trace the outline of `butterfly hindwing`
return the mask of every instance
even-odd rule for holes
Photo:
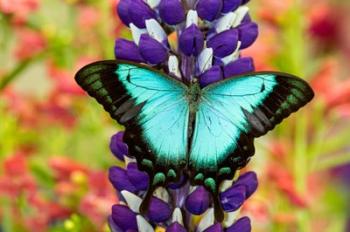
[[[140,168],[147,171],[151,177],[158,174],[158,177],[163,173],[166,175],[172,169],[176,171],[181,170],[181,166],[185,166],[186,160],[188,137],[187,133],[189,109],[189,105],[185,93],[187,87],[178,81],[164,75],[156,71],[141,65],[127,62],[115,61],[101,61],[89,65],[80,70],[76,76],[77,83],[100,103],[111,116],[126,128],[124,136],[124,140],[128,143],[130,152],[133,155],[137,158]],[[177,177],[172,171],[168,179]],[[164,178],[157,178],[163,182]]]

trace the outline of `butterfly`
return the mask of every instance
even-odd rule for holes
[[[186,84],[157,70],[141,64],[119,60],[109,60],[92,63],[79,70],[75,77],[78,84],[101,104],[114,120],[125,126],[124,141],[128,144],[130,153],[136,157],[139,168],[147,172],[150,177],[150,184],[145,198],[141,206],[141,212],[146,211],[153,192],[156,188],[179,180],[182,175],[187,175],[193,184],[202,185],[212,194],[216,220],[223,221],[223,213],[219,201],[219,186],[223,180],[232,178],[237,170],[245,166],[254,152],[253,139],[265,134],[271,130],[285,118],[310,101],[314,95],[313,91],[305,81],[299,78],[285,73],[273,72],[256,72],[229,78],[202,88],[196,81]]]

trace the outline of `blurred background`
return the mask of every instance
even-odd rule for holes
[[[113,122],[100,106],[82,92],[75,83],[73,77],[78,68],[92,61],[114,57],[114,40],[118,37],[131,38],[129,32],[121,23],[115,13],[117,0],[103,1],[79,0],[0,0],[0,231],[7,232],[57,231],[78,232],[109,231],[106,222],[111,206],[119,201],[107,180],[107,168],[117,164],[108,149],[109,137],[122,128]],[[243,211],[253,219],[253,232],[350,232],[350,25],[350,2],[346,0],[253,0],[249,3],[252,17],[260,25],[260,35],[255,45],[244,51],[244,56],[253,56],[257,70],[280,70],[301,76],[310,82],[316,94],[313,102],[292,116],[265,137],[256,140],[256,153],[247,168],[258,173],[260,186],[256,194],[244,204]]]

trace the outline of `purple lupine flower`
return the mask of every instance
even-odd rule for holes
[[[124,133],[123,132],[119,132],[111,137],[110,144],[110,149],[111,151],[119,160],[124,161],[124,156],[128,154],[128,148],[127,144],[123,142],[123,137]]]
[[[181,0],[161,0],[160,4],[159,5],[159,15],[163,22],[164,22],[170,25],[175,25],[180,23],[184,21],[185,17],[185,12],[184,7],[180,1]],[[173,12],[171,13],[169,15],[169,12]]]
[[[134,0],[120,0],[117,11],[123,23],[130,28],[133,41],[117,39],[115,46],[115,58],[151,65],[155,68],[160,68],[170,76],[185,81],[198,80],[202,89],[206,86],[230,77],[254,71],[253,59],[249,57],[241,57],[240,51],[248,47],[256,40],[258,33],[257,25],[250,18],[246,4],[249,0]],[[183,232],[188,231],[205,232],[251,232],[250,218],[244,217],[237,219],[237,211],[256,190],[258,185],[256,174],[252,172],[243,173],[238,179],[224,182],[220,188],[219,200],[226,215],[224,222],[220,224],[215,221],[212,198],[208,191],[203,186],[192,186],[185,175],[176,183],[170,183],[166,186],[156,189],[151,200],[147,214],[141,214],[140,207],[149,183],[148,174],[138,169],[137,162],[128,152],[128,146],[123,141],[123,133],[119,133],[111,137],[110,148],[115,157],[125,162],[125,168],[117,167],[111,167],[109,171],[109,179],[116,190],[121,204],[112,206],[112,213],[109,219],[109,224],[112,231],[154,231],[156,226],[160,226],[168,232]],[[173,32],[177,34],[177,41],[168,42],[168,36]],[[195,225],[191,219],[195,215],[201,215],[200,221]]]
[[[184,29],[184,30],[181,34],[179,40],[179,45],[180,49],[186,56],[190,56],[192,55],[197,56],[202,50],[204,46],[204,38],[203,34],[200,30],[197,25],[193,24],[188,27]]]

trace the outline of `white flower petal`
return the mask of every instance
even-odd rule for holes
[[[181,209],[180,208],[176,208],[173,212],[172,219],[172,223],[176,222],[182,225],[183,225],[183,215],[182,217]]]
[[[215,26],[216,32],[219,33],[224,31],[230,29],[235,21],[235,20],[237,16],[238,15],[233,12],[231,12],[218,19],[218,20]]]
[[[181,78],[181,75],[179,67],[179,62],[176,56],[174,55],[170,55],[172,56],[169,56],[168,64],[169,72],[173,75],[179,78]]]
[[[212,208],[206,211],[206,212],[199,223],[197,229],[198,232],[202,232],[203,231],[215,223],[214,209]]]
[[[186,27],[188,27],[192,25],[193,24],[198,25],[198,15],[196,11],[194,10],[189,10],[187,16],[186,23]]]
[[[132,23],[130,23],[129,26],[130,27],[133,39],[136,44],[139,45],[140,38],[142,34],[147,33],[147,30],[145,29],[141,29],[136,26]]]
[[[158,22],[157,20],[153,19],[148,19],[150,20],[146,20],[145,25],[146,23],[146,28],[149,35],[156,40],[161,43],[166,40],[167,40],[167,35],[161,26]]]
[[[146,3],[152,8],[154,8],[158,6],[161,0],[146,0]]]
[[[166,202],[169,202],[170,197],[168,192],[164,187],[160,187],[158,188],[154,191],[153,195],[162,200]]]
[[[240,7],[234,12],[236,16],[236,17],[232,25],[232,27],[236,27],[240,24],[241,24],[242,21],[245,16],[249,11],[249,8],[246,6],[242,6]]]
[[[222,61],[226,66],[229,63],[238,59],[240,55],[240,51],[241,43],[242,42],[238,41],[237,47],[235,51],[231,54],[230,55],[223,58],[222,57]]]
[[[220,192],[224,192],[225,191],[232,186],[233,180],[225,180],[221,183],[220,188]]]
[[[206,48],[202,50],[202,51],[198,57],[198,67],[200,71],[200,73],[202,73],[207,70],[211,68],[212,67],[213,57],[213,49],[211,48]]]
[[[223,222],[222,221],[222,225],[226,228],[231,226],[236,220],[240,212],[240,210],[237,210],[233,212],[226,213],[226,216]]]
[[[136,195],[128,191],[124,190],[120,192],[121,193],[130,209],[134,212],[137,213],[139,213],[139,209],[142,202],[142,199]]]
[[[137,162],[135,158],[127,157],[129,156],[124,156],[124,158],[125,166],[126,166],[130,163],[136,163]]]
[[[154,232],[154,230],[152,226],[140,215],[139,215],[136,217],[137,221],[138,231],[147,232]]]

